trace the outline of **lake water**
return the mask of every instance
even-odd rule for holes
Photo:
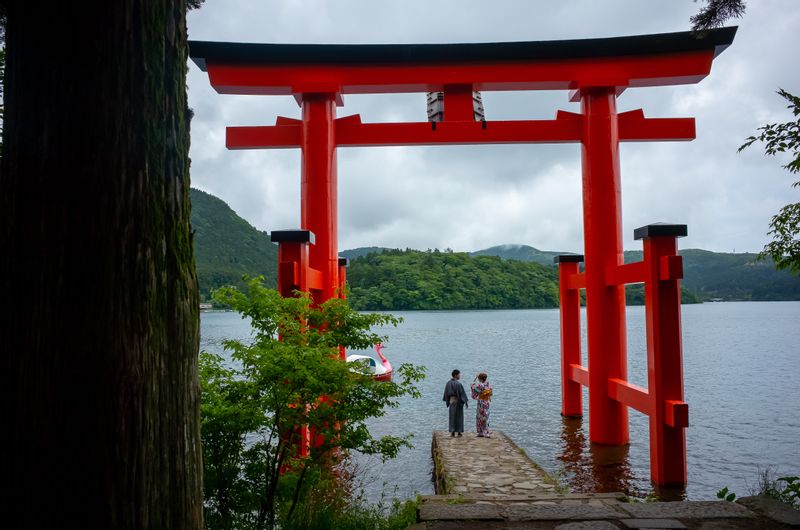
[[[387,463],[356,457],[357,466],[368,474],[364,484],[371,493],[383,489],[402,498],[432,493],[430,447],[432,430],[447,428],[447,417],[441,393],[453,367],[461,370],[466,389],[477,372],[486,371],[494,388],[491,427],[505,432],[547,471],[557,476],[574,491],[624,491],[642,497],[653,491],[649,477],[648,418],[630,408],[631,445],[623,447],[598,447],[588,443],[588,397],[584,391],[584,420],[563,420],[560,415],[560,369],[559,316],[557,310],[394,312],[406,320],[399,327],[382,330],[389,337],[384,352],[395,366],[406,362],[427,366],[428,378],[421,383],[422,399],[405,401],[371,424],[374,435],[413,433],[415,448],[402,451],[398,458]],[[756,484],[759,470],[771,466],[779,473],[800,475],[800,302],[732,302],[682,306],[685,399],[689,404],[690,426],[687,430],[688,484],[686,490],[656,492],[667,498],[709,499],[724,485],[741,496]],[[201,348],[220,352],[223,338],[249,338],[249,326],[235,313],[209,312],[201,315]],[[627,311],[629,381],[647,387],[644,307],[630,307]],[[470,407],[464,418],[469,429],[474,424],[474,408]]]

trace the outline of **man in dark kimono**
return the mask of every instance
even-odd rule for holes
[[[456,369],[452,373],[452,379],[446,383],[443,399],[449,410],[449,431],[453,437],[457,434],[462,437],[464,429],[464,407],[468,405],[468,401],[467,396],[463,387],[459,380],[460,378],[460,371]]]

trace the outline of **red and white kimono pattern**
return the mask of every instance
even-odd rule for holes
[[[489,427],[490,406],[491,396],[485,396],[485,399],[481,399],[481,395],[487,390],[492,390],[489,381],[483,382],[476,381],[471,384],[471,394],[473,399],[477,400],[476,415],[476,428],[478,436],[487,436],[491,434]]]

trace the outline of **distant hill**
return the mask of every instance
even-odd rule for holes
[[[758,261],[754,253],[718,253],[696,249],[679,250],[684,259],[684,278],[681,283],[683,288],[693,293],[701,300],[719,299],[728,301],[737,300],[765,301],[770,300],[800,300],[800,277],[791,275],[788,271],[777,271],[771,261]],[[543,251],[524,245],[501,245],[471,253],[475,255],[492,255],[507,259],[515,259],[549,265],[553,264],[552,257],[563,252]],[[626,263],[642,260],[642,251],[624,251],[624,259]]]
[[[562,253],[559,252],[542,251],[531,246],[519,244],[505,244],[469,253],[473,256],[487,255],[492,256],[497,256],[503,259],[509,259],[533,262],[548,266],[553,264],[553,257]]]
[[[470,253],[386,249],[382,247],[363,247],[339,252],[352,260],[348,278],[352,293],[351,299],[357,307],[370,309],[433,308],[547,307],[555,271],[552,257],[562,252],[540,250],[531,246],[515,244],[497,246]],[[201,297],[207,299],[211,289],[230,284],[242,286],[241,275],[264,275],[270,285],[276,285],[277,267],[277,246],[271,243],[267,233],[256,229],[238,215],[224,201],[199,190],[191,189],[192,223],[194,231],[195,253]],[[800,300],[800,277],[774,269],[772,262],[756,260],[756,255],[751,253],[730,254],[688,249],[680,252],[684,257],[683,302],[694,302],[693,293],[699,300]],[[639,303],[643,295],[639,286],[626,289],[629,303]],[[625,259],[628,263],[641,260],[642,251],[625,251]],[[515,263],[543,265],[548,272],[519,266]],[[525,293],[537,298],[523,303],[518,297]],[[530,282],[534,280],[544,282],[537,288]],[[516,283],[510,279],[515,274],[521,275]]]
[[[347,258],[351,260],[368,255],[374,253],[380,253],[388,249],[382,247],[361,247],[342,251],[339,252],[339,256]]]
[[[731,301],[735,300],[760,301],[800,300],[800,276],[794,276],[785,270],[776,270],[771,260],[759,261],[754,253],[718,253],[697,249],[686,249],[678,252],[684,257],[684,278],[681,284],[704,300],[719,299]],[[625,251],[625,262],[642,260],[642,251]]]
[[[226,285],[244,285],[241,279],[244,274],[251,276],[263,275],[271,286],[277,283],[277,246],[271,243],[267,233],[256,229],[238,215],[221,199],[197,189],[190,189],[190,195],[192,203],[191,221],[194,232],[195,255],[201,299],[207,299],[211,289]]]

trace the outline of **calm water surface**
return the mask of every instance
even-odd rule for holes
[[[356,458],[358,466],[369,473],[365,485],[372,491],[384,489],[401,497],[432,493],[430,448],[431,430],[447,428],[447,416],[441,393],[452,369],[459,368],[466,388],[478,371],[486,371],[495,389],[492,405],[491,428],[502,430],[549,472],[558,475],[574,491],[624,491],[642,497],[653,491],[649,479],[648,418],[630,408],[631,445],[616,449],[588,444],[588,396],[584,393],[584,420],[563,420],[560,415],[560,355],[558,310],[519,310],[509,311],[395,312],[406,320],[399,327],[382,330],[389,336],[385,353],[395,366],[407,362],[427,366],[428,377],[421,385],[422,399],[405,401],[371,424],[374,435],[414,433],[414,449],[404,450],[397,459],[384,464],[367,458]],[[657,492],[666,497],[712,498],[723,485],[743,496],[756,482],[759,468],[773,466],[778,472],[800,474],[800,375],[798,364],[800,337],[800,302],[740,302],[682,306],[685,394],[690,409],[690,426],[687,430],[688,486],[685,491]],[[201,348],[220,352],[223,338],[249,338],[249,326],[236,313],[208,313],[201,314]],[[627,311],[629,381],[647,387],[644,316],[643,307],[630,307]],[[466,411],[466,425],[473,425],[473,407]]]

